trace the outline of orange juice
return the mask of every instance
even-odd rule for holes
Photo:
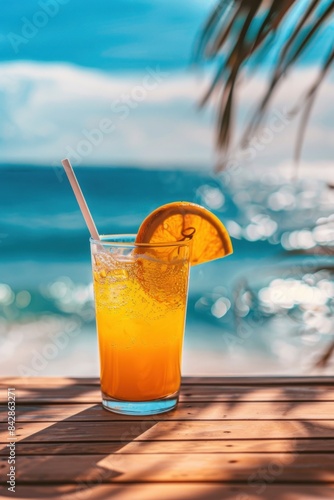
[[[185,244],[178,244],[170,260],[159,260],[159,252],[154,252],[148,245],[136,246],[109,244],[103,243],[103,251],[96,246],[92,248],[95,301],[100,357],[100,374],[103,399],[107,399],[131,402],[142,402],[162,399],[178,393],[181,379],[181,360],[187,298],[189,267],[189,246]]]

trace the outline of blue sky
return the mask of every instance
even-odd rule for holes
[[[159,64],[168,69],[178,69],[186,67],[189,63],[194,39],[211,8],[214,2],[210,1],[144,0],[115,0],[111,1],[99,0],[51,0],[19,0],[10,4],[2,16],[0,54],[1,60],[19,59],[41,61],[64,61],[85,67],[102,69],[109,72],[131,72],[143,70],[147,65]],[[21,35],[23,30],[29,23],[40,19],[34,17],[44,3],[54,14],[48,16],[49,20],[28,43],[20,42],[13,37],[7,36],[11,33]],[[39,21],[43,24],[43,15]]]
[[[148,65],[158,64],[167,70],[183,69],[189,65],[195,38],[208,15],[215,4],[214,0],[179,1],[175,0],[115,0],[108,2],[104,0],[15,0],[2,14],[2,24],[0,38],[0,57],[2,61],[18,60],[51,61],[55,62],[64,61],[85,67],[102,69],[113,73],[142,71]],[[317,61],[324,53],[329,28],[326,28],[304,58],[306,65]],[[295,12],[280,35],[283,39],[288,35],[308,3],[308,0],[300,0]],[[21,35],[27,33],[26,40],[14,38]]]
[[[208,75],[191,67],[190,62],[195,39],[213,5],[214,1],[140,0],[84,0],[19,0],[9,4],[2,14],[0,38],[0,127],[1,163],[55,164],[70,151],[74,151],[72,160],[79,165],[135,165],[149,167],[154,166],[211,167],[215,160],[214,139],[214,107],[199,112],[198,103],[208,83]],[[334,122],[327,103],[333,95],[333,81],[330,76],[317,101],[317,106],[307,133],[307,143],[303,153],[304,163],[329,165],[333,154],[331,136]],[[272,112],[279,112],[295,102],[293,96],[299,96],[306,84],[316,76],[315,66],[324,56],[324,46],[333,29],[329,27],[320,36],[300,68],[278,96]],[[287,165],[291,160],[296,123],[291,122],[267,144],[256,151],[256,165],[267,166],[269,157],[272,165]],[[260,72],[240,94],[241,122],[246,117],[264,87],[264,77]],[[100,131],[101,123],[109,123],[109,132]],[[128,107],[127,112],[119,110],[124,105]],[[145,88],[145,81],[150,82],[150,88]]]

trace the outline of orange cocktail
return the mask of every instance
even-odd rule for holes
[[[107,409],[118,413],[134,415],[148,415],[168,411],[176,406],[181,379],[181,360],[188,286],[189,267],[227,256],[233,252],[232,244],[227,230],[219,218],[202,206],[187,201],[177,201],[158,207],[146,217],[140,226],[137,235],[104,236],[100,237],[69,161],[65,158],[62,162],[92,237],[91,244],[97,326],[99,342],[101,373],[102,405]]]
[[[169,410],[176,405],[181,381],[181,361],[188,287],[190,243],[186,241],[165,245],[135,244],[135,236],[122,235],[113,237],[102,237],[102,243],[91,241],[92,253],[96,316],[100,356],[100,373],[103,404],[106,408],[116,412],[132,414],[151,414]]]

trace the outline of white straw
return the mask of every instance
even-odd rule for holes
[[[92,238],[96,240],[100,241],[100,237],[86,202],[78,182],[70,162],[67,158],[61,161],[64,168],[75,195],[83,216],[84,218]]]

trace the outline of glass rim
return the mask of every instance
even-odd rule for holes
[[[192,241],[191,239],[186,239],[182,241],[169,242],[155,243],[136,243],[135,239],[137,235],[136,233],[122,233],[118,234],[105,234],[100,235],[101,240],[96,240],[91,237],[89,240],[91,244],[100,245],[110,247],[120,246],[125,247],[149,247],[153,248],[176,247],[189,247]],[[108,241],[114,238],[131,238],[135,241],[122,241],[121,239],[117,241]]]

